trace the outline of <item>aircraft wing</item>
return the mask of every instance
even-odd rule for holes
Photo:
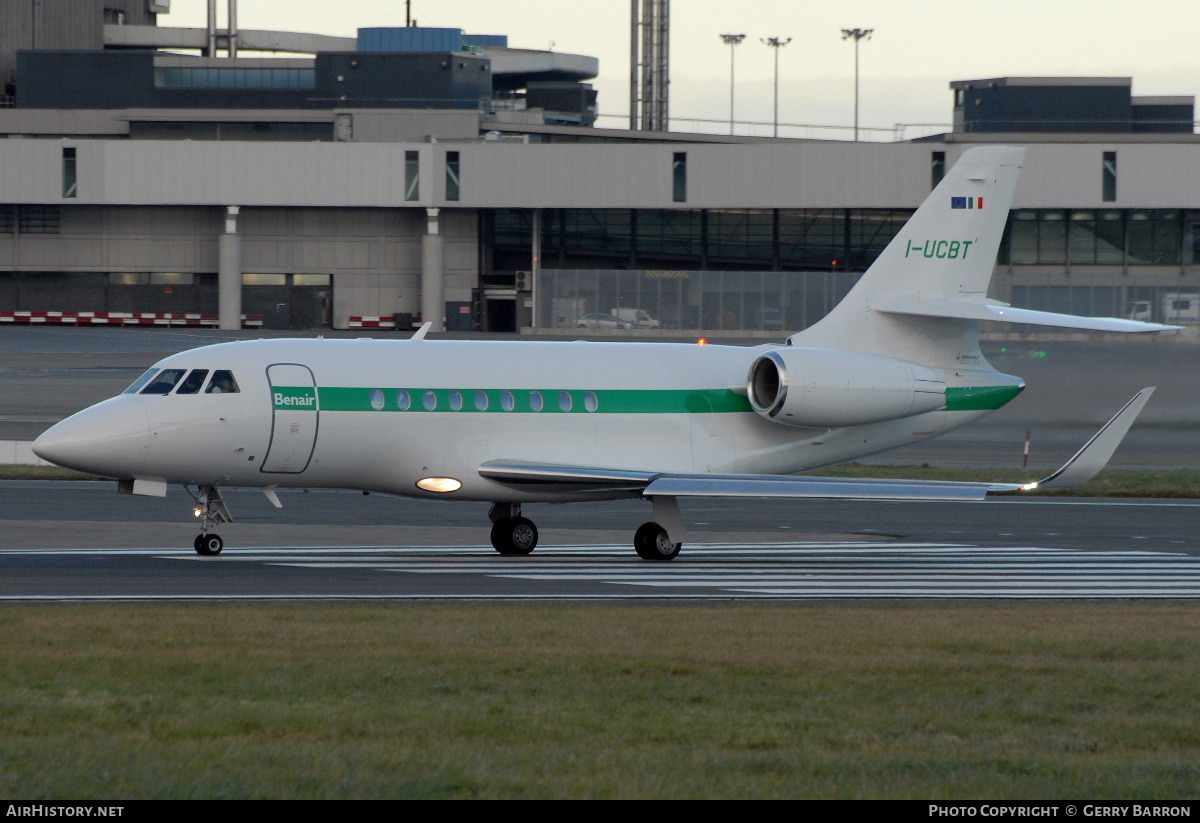
[[[622,491],[646,497],[752,497],[932,501],[978,501],[993,493],[1013,493],[1042,488],[1072,488],[1088,481],[1103,469],[1155,389],[1145,387],[1128,402],[1070,460],[1042,481],[1027,484],[920,480],[820,477],[793,475],[732,475],[664,473],[548,464],[516,460],[491,460],[480,466],[479,475],[527,491],[575,489],[586,492]]]

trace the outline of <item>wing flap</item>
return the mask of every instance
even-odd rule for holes
[[[561,489],[591,490],[624,489],[638,492],[659,475],[651,472],[539,463],[517,460],[492,460],[481,464],[479,474],[483,477],[517,487],[555,487]]]
[[[643,496],[706,497],[746,497],[936,501],[981,501],[991,489],[992,483],[961,483],[945,481],[891,480],[802,476],[714,475],[664,475],[652,481],[643,491]]]

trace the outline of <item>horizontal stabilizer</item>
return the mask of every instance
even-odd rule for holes
[[[1158,332],[1178,329],[1182,327],[1115,318],[1101,317],[1089,317],[1016,308],[1001,304],[949,299],[929,299],[887,304],[874,308],[881,313],[1028,324],[1113,332]]]

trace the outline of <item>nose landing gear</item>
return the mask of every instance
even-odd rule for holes
[[[217,487],[213,486],[201,486],[195,498],[196,503],[192,513],[202,521],[202,532],[195,538],[194,548],[197,553],[204,556],[212,556],[219,555],[223,548],[223,540],[219,535],[209,532],[211,528],[222,523],[232,522],[233,519]]]

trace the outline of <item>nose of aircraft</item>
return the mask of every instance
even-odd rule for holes
[[[120,396],[86,409],[56,424],[37,438],[32,445],[33,452],[43,459],[61,466],[93,474],[112,477],[133,476],[145,457],[149,439],[149,426],[147,414],[137,398]]]

